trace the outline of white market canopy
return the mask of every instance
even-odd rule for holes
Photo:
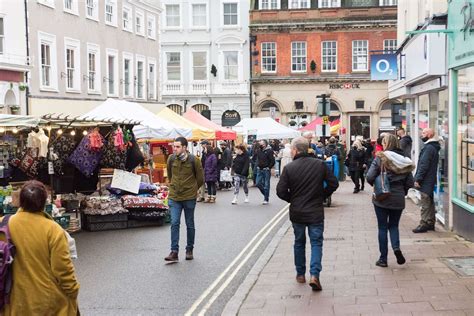
[[[146,109],[137,103],[123,100],[107,99],[105,102],[89,112],[79,117],[79,119],[105,121],[124,121],[128,120],[141,121],[140,125],[134,127],[133,131],[137,139],[154,139],[169,140],[181,136],[187,138],[192,138],[192,129],[181,127],[175,124],[160,118],[150,111]]]
[[[256,135],[257,140],[266,139],[277,139],[294,138],[299,136],[302,134],[298,131],[292,129],[281,124],[277,122],[271,118],[246,118],[241,121],[232,128],[239,133],[247,135]]]
[[[44,122],[41,118],[30,116],[17,115],[7,114],[0,114],[0,126],[3,127],[35,127],[39,125],[40,123]]]

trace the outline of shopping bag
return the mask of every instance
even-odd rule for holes
[[[231,171],[229,170],[221,170],[220,173],[220,182],[232,182],[232,178]]]
[[[421,200],[421,195],[419,190],[412,188],[411,187],[408,191],[407,197],[411,199],[416,205],[419,205]]]

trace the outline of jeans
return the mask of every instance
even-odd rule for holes
[[[270,184],[271,172],[269,168],[262,169],[258,168],[257,169],[257,186],[260,191],[264,196],[264,201],[269,201],[270,188]]]
[[[433,197],[425,193],[420,191],[420,195],[421,197],[420,201],[421,211],[421,218],[420,225],[432,226],[435,225],[436,221],[436,211]]]
[[[294,252],[294,259],[297,275],[305,275],[306,271],[306,258],[305,254],[306,244],[306,229],[307,227],[311,246],[310,274],[313,276],[319,277],[320,273],[322,269],[323,241],[324,223],[318,224],[312,224],[310,225],[293,223],[294,235],[295,235]]]
[[[208,191],[206,192],[208,192],[208,196],[215,196],[216,194],[216,182],[214,181],[208,181],[207,183],[206,181]]]
[[[246,176],[238,175],[237,174],[233,176],[234,182],[234,194],[237,195],[239,194],[240,189],[240,185],[242,182],[243,186],[243,189],[245,194],[248,195],[249,192],[248,187],[248,180]]]
[[[400,248],[399,231],[399,223],[401,216],[403,210],[393,210],[380,207],[374,205],[377,219],[378,223],[378,239],[379,243],[380,259],[387,263],[388,249],[388,237],[387,239],[388,231],[390,234],[390,238],[393,251]]]
[[[196,204],[196,200],[176,201],[169,199],[169,206],[171,218],[171,251],[179,251],[180,224],[182,211],[184,210],[185,219],[187,230],[187,243],[186,250],[193,250],[194,246],[195,237],[195,233],[194,212]]]

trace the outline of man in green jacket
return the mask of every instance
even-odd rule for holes
[[[192,260],[195,236],[194,212],[196,204],[197,192],[204,182],[203,171],[202,165],[199,159],[191,154],[187,151],[188,143],[184,137],[179,137],[174,140],[173,146],[174,154],[169,157],[167,166],[168,180],[170,184],[169,193],[169,204],[171,219],[171,252],[164,260],[174,262],[178,262],[180,222],[182,211],[184,210],[187,232],[186,260]]]

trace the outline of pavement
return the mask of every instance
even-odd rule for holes
[[[258,272],[252,271],[248,277],[252,281],[250,285],[245,281],[231,300],[224,311],[225,315],[395,315],[474,315],[474,277],[462,277],[444,263],[443,257],[455,257],[474,256],[474,244],[450,232],[446,232],[437,224],[436,231],[422,234],[414,234],[411,230],[418,225],[419,217],[419,209],[409,199],[400,224],[401,248],[407,260],[405,265],[397,265],[395,258],[390,250],[388,261],[389,268],[376,267],[375,263],[379,256],[376,219],[371,199],[371,189],[368,185],[366,191],[358,194],[352,194],[352,183],[345,181],[333,196],[333,207],[326,209],[325,236],[323,262],[323,269],[321,276],[323,291],[314,293],[307,284],[298,284],[295,280],[295,271],[293,261],[293,233],[291,228],[284,232]],[[308,244],[307,256],[309,261],[310,248]]]
[[[170,226],[140,228],[100,232],[83,232],[74,235],[78,249],[79,258],[75,262],[76,269],[81,287],[79,298],[79,304],[82,315],[184,315],[201,296],[203,302],[195,312],[199,312],[209,302],[210,296],[214,296],[221,283],[204,298],[202,295],[228,267],[264,226],[287,205],[275,196],[276,179],[273,179],[270,205],[262,206],[263,197],[256,188],[250,188],[250,204],[231,205],[233,191],[218,191],[216,204],[198,203],[195,213],[196,228],[195,261],[184,261],[184,252],[180,252],[180,263],[167,265],[163,258],[169,254],[170,240]],[[262,239],[252,256],[244,262],[243,257],[231,267],[228,274],[235,273],[235,277],[226,285],[212,304],[207,309],[209,315],[219,315],[227,302],[233,295],[255,263],[286,219],[286,217],[276,223],[274,229],[268,231],[267,237]],[[181,223],[181,234],[180,247],[184,247],[186,239],[184,217]],[[240,197],[242,203],[244,198],[243,192]],[[251,248],[257,244],[252,242]],[[242,266],[237,270],[236,265]]]

